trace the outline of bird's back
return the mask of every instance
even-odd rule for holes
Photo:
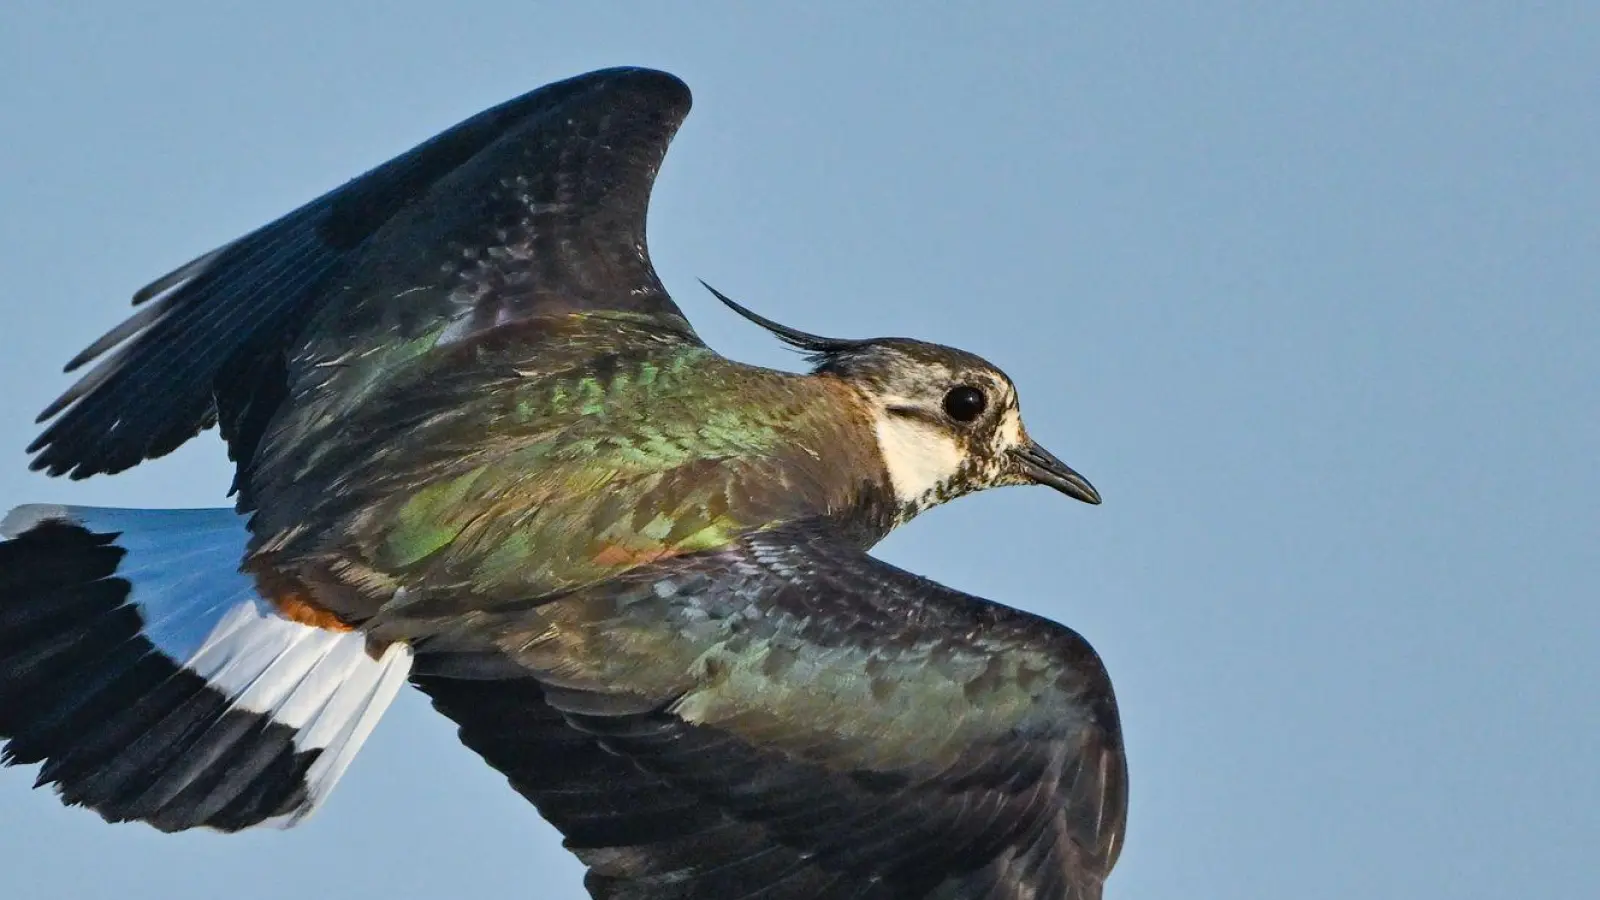
[[[526,322],[522,339],[506,332],[432,347],[386,379],[336,421],[319,414],[315,399],[288,409],[267,440],[252,482],[257,505],[255,566],[324,586],[318,604],[354,621],[366,620],[403,582],[413,603],[434,591],[458,597],[538,596],[568,590],[664,557],[720,548],[746,532],[798,519],[829,517],[870,545],[887,529],[890,500],[871,428],[850,387],[832,378],[794,375],[732,362],[699,345],[656,340],[613,315],[569,314]],[[326,589],[329,582],[361,590]]]

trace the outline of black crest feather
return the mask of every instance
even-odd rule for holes
[[[701,284],[720,301],[741,316],[768,331],[785,343],[821,357],[861,349],[869,345],[871,341],[828,338],[812,334],[775,322],[748,309],[702,280]]]

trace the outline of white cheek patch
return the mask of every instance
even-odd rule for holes
[[[956,475],[965,459],[964,453],[953,437],[924,422],[879,411],[876,422],[876,437],[897,499],[904,504],[916,502]]]

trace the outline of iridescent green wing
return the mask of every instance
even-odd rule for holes
[[[68,368],[101,361],[40,417],[55,420],[31,447],[34,467],[78,477],[121,470],[168,451],[220,420],[248,507],[257,445],[286,407],[311,406],[288,424],[284,441],[329,439],[329,419],[358,404],[369,389],[438,344],[456,343],[545,314],[584,312],[616,316],[673,340],[696,344],[693,332],[655,278],[645,248],[645,221],[650,189],[668,143],[691,106],[688,88],[668,74],[639,69],[611,69],[552,84],[485,111],[281,218],[160,278],[134,297],[144,308],[82,352]]]
[[[660,345],[648,352],[635,349],[627,328],[573,316],[552,326],[564,339],[550,350],[519,358],[520,345],[473,347],[470,360],[443,355],[381,388],[371,402],[344,420],[339,440],[296,444],[293,453],[270,459],[257,488],[265,500],[252,528],[277,567],[300,570],[324,560],[378,600],[404,586],[407,602],[448,602],[463,610],[502,596],[526,598],[568,590],[662,558],[722,547],[749,530],[817,514],[859,512],[871,501],[870,448],[849,435],[866,427],[826,400],[813,380],[733,364],[702,347]],[[370,607],[339,610],[363,620]]]
[[[590,866],[589,886],[599,898],[801,897],[1098,898],[1120,848],[1126,814],[1126,768],[1112,686],[1096,654],[1080,636],[1054,623],[944,588],[881,563],[819,528],[784,528],[742,539],[726,550],[661,563],[566,600],[529,609],[510,604],[453,619],[403,623],[421,635],[418,682],[461,727],[464,741],[512,778]]]

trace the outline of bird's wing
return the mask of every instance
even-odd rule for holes
[[[1126,772],[1114,695],[1098,656],[1080,636],[1058,624],[951,590],[882,563],[817,527],[793,527],[747,536],[729,548],[640,568],[600,588],[541,604],[510,604],[454,618],[397,624],[420,634],[418,683],[461,728],[463,740],[532,800],[590,867],[589,886],[596,896],[620,898],[722,898],[911,897],[1086,900],[1097,897],[1119,851],[1126,814]]]
[[[245,469],[270,419],[311,369],[333,365],[370,381],[398,359],[419,352],[418,339],[462,341],[477,333],[546,313],[605,311],[685,342],[698,340],[653,273],[645,248],[645,220],[650,189],[668,143],[690,108],[689,89],[670,74],[638,69],[611,69],[555,83],[485,111],[256,231],[174,270],[134,295],[142,309],[77,356],[67,369],[100,362],[40,415],[54,420],[30,446],[34,468],[79,477],[115,472],[168,452],[219,420],[232,457]]]

